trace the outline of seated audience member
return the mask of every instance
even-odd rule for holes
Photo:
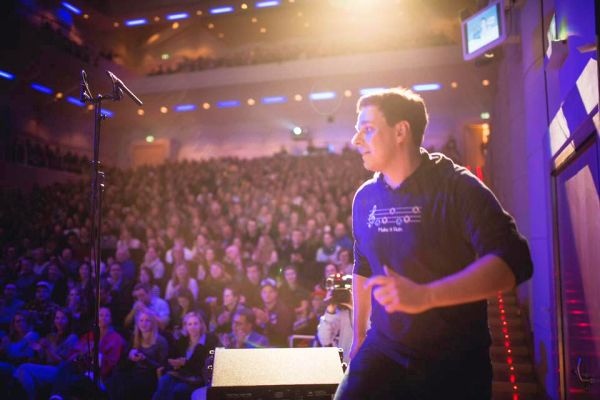
[[[65,247],[62,251],[60,255],[59,260],[62,266],[63,271],[67,274],[67,277],[73,277],[77,276],[78,272],[77,272],[80,262],[76,257],[73,252],[73,250],[69,247]]]
[[[12,374],[17,366],[21,363],[31,361],[35,355],[34,347],[39,339],[39,335],[32,328],[32,324],[30,323],[29,314],[23,310],[19,310],[14,315],[10,325],[8,334],[0,339],[0,380],[9,378]]]
[[[14,375],[19,381],[27,393],[29,400],[34,400],[45,390],[47,390],[56,377],[58,370],[57,365],[62,362],[67,361],[78,341],[78,336],[72,331],[72,322],[70,314],[65,308],[56,310],[54,318],[53,330],[44,338],[40,339],[37,343],[33,343],[31,347],[35,350],[36,354],[31,363],[25,363],[20,365],[16,370]]]
[[[72,321],[71,325],[75,333],[79,335],[91,328],[92,322],[92,312],[90,304],[85,301],[81,294],[81,290],[77,287],[73,287],[69,291],[65,308],[69,313]]]
[[[176,266],[173,271],[172,277],[167,284],[165,295],[165,300],[170,300],[178,289],[184,287],[191,291],[196,301],[198,298],[198,285],[197,280],[190,276],[188,266],[184,263]]]
[[[267,337],[272,347],[288,347],[288,337],[292,334],[294,318],[292,310],[278,299],[278,291],[276,281],[270,278],[266,278],[261,283],[261,295],[263,302],[262,308],[255,307],[253,310],[255,314],[257,326],[260,332]]]
[[[40,247],[35,249],[32,253],[33,262],[32,267],[35,274],[39,277],[44,273],[48,263],[44,247]]]
[[[317,251],[316,256],[316,261],[322,263],[336,263],[338,259],[338,254],[341,248],[340,246],[335,243],[333,235],[329,232],[323,233],[322,244]]]
[[[193,252],[185,246],[185,239],[181,236],[177,236],[174,240],[173,247],[168,250],[165,255],[165,260],[168,264],[175,265],[176,257],[174,257],[174,252],[178,251],[183,252],[183,261],[188,262],[192,260],[194,256]]]
[[[122,277],[126,285],[133,285],[137,274],[136,266],[130,255],[129,249],[125,248],[117,248],[115,255],[115,259],[117,263],[121,266],[122,272]]]
[[[148,248],[144,256],[144,261],[141,266],[149,268],[152,271],[154,279],[158,282],[163,283],[165,278],[165,268],[164,264],[159,257],[158,250],[154,247],[148,247]]]
[[[293,308],[296,313],[301,313],[303,310],[308,308],[309,292],[302,286],[298,280],[298,276],[296,267],[292,265],[286,265],[283,270],[283,279],[279,288],[279,299],[285,304]]]
[[[67,280],[60,268],[57,262],[50,262],[47,267],[43,275],[43,280],[49,284],[50,292],[50,297],[53,302],[62,306],[63,306],[66,298],[68,289],[68,285]]]
[[[183,317],[190,312],[198,310],[197,302],[195,302],[193,296],[189,290],[185,288],[181,288],[176,293],[169,303],[171,312],[170,325],[170,330],[174,339],[177,340],[185,333],[182,325]],[[204,312],[201,308],[200,312]]]
[[[271,237],[266,233],[262,233],[259,238],[257,244],[254,248],[251,258],[254,263],[261,265],[268,271],[275,265],[276,265],[279,259],[275,244]]]
[[[240,252],[239,247],[233,244],[226,247],[223,259],[223,264],[226,271],[228,273],[237,280],[239,278],[240,280],[243,275],[243,266]]]
[[[151,287],[147,284],[139,283],[134,287],[133,296],[136,300],[131,310],[127,315],[124,322],[125,327],[131,327],[136,313],[144,308],[148,308],[156,314],[159,324],[159,329],[163,330],[168,326],[170,319],[170,311],[168,303],[166,301],[159,297],[152,296],[151,291]]]
[[[123,326],[123,318],[131,307],[132,303],[132,286],[124,280],[121,265],[118,263],[114,262],[110,264],[109,271],[109,275],[105,281],[110,285],[111,302],[111,310],[115,310],[114,319],[114,325],[118,327]]]
[[[3,296],[0,300],[0,335],[8,330],[10,323],[16,312],[23,308],[25,304],[24,301],[16,297],[17,293],[17,289],[15,283],[9,282],[4,285],[3,292]]]
[[[157,369],[165,365],[168,354],[168,345],[166,339],[158,333],[158,321],[156,315],[146,307],[138,311],[135,318],[135,324],[132,342],[126,359],[120,363],[107,383],[108,390],[111,400],[130,399],[150,399],[155,391],[157,383]]]
[[[50,286],[48,282],[44,281],[39,281],[36,285],[35,299],[25,305],[24,310],[28,311],[30,315],[34,330],[43,335],[47,334],[52,326],[52,323],[55,313],[60,307],[50,299]]]
[[[353,267],[352,254],[351,250],[346,249],[342,248],[338,254],[338,258],[337,267],[338,271],[343,275],[352,275],[353,271]]]
[[[91,264],[87,262],[83,262],[79,267],[78,272],[78,277],[72,282],[70,287],[77,287],[80,291],[80,293],[85,303],[92,304],[94,297],[94,282],[92,278],[92,269]]]
[[[201,282],[207,279],[208,272],[210,269],[210,265],[217,262],[215,250],[211,247],[208,247],[204,252],[204,256],[199,260],[197,268],[197,278],[199,282]]]
[[[326,311],[320,318],[317,330],[317,336],[322,346],[327,347],[333,346],[343,349],[343,358],[344,362],[349,363],[349,353],[353,335],[352,320],[352,299],[350,290],[338,289],[329,290],[325,301],[327,304]]]
[[[89,331],[80,338],[69,358],[69,362],[60,364],[54,380],[51,392],[55,399],[87,398],[91,396],[81,392],[84,388],[89,390],[93,385],[91,380],[93,376],[93,365],[94,337],[93,332]],[[101,307],[99,311],[99,344],[98,348],[100,361],[99,380],[101,387],[107,382],[124,351],[126,344],[124,339],[112,328],[111,314],[109,308]]]
[[[210,265],[208,277],[202,282],[199,292],[202,296],[200,300],[204,299],[204,303],[209,304],[217,304],[222,294],[223,288],[232,281],[231,276],[225,272],[223,265],[219,262],[215,262]]]
[[[15,282],[17,289],[17,297],[27,302],[31,301],[34,297],[35,293],[35,283],[38,278],[33,271],[31,261],[26,258],[22,257],[18,259],[16,267],[17,272],[17,276]]]
[[[336,245],[340,247],[340,249],[353,250],[353,241],[347,233],[346,227],[343,222],[336,222],[334,230],[334,240]]]
[[[240,286],[240,293],[243,304],[249,308],[258,307],[262,304],[262,300],[260,296],[260,283],[262,280],[262,271],[259,265],[255,263],[247,265],[246,270],[246,274]]]
[[[260,348],[269,347],[268,339],[255,331],[255,316],[253,311],[247,308],[239,308],[233,315],[231,323],[231,333],[226,333],[221,335],[223,345],[227,348]]]
[[[240,297],[237,289],[230,284],[223,289],[222,301],[222,305],[216,309],[215,313],[211,315],[209,327],[215,327],[215,329],[211,329],[211,331],[215,331],[217,334],[222,333],[227,333],[231,332],[231,320],[232,316],[242,305],[240,302]]]
[[[142,266],[140,270],[137,283],[145,283],[150,285],[151,289],[151,294],[159,298],[161,293],[160,288],[157,284],[152,272],[148,267]]]
[[[179,339],[175,345],[168,361],[168,371],[159,379],[158,388],[152,400],[188,400],[195,389],[206,384],[204,373],[206,361],[210,351],[221,345],[218,339],[214,334],[207,332],[206,323],[201,314],[197,312],[190,312],[184,316],[183,325],[186,334]]]

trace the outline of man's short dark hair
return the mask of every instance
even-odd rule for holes
[[[250,309],[245,307],[241,307],[236,310],[232,318],[232,319],[237,315],[243,316],[245,317],[247,322],[249,322],[254,328],[255,322],[255,316],[254,312]]]
[[[414,142],[418,146],[422,145],[425,128],[428,122],[428,116],[424,100],[417,94],[408,89],[402,88],[392,88],[365,95],[360,98],[357,103],[357,113],[363,108],[369,106],[375,106],[381,111],[385,118],[388,125],[392,126],[401,121],[408,121]]]
[[[135,284],[134,291],[141,289],[142,289],[147,293],[151,293],[152,290],[150,285],[147,283],[140,283],[142,282]]]

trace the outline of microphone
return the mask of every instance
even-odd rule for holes
[[[143,105],[142,101],[130,90],[119,78],[111,72],[107,70],[107,73],[113,84],[113,88],[115,95],[115,100],[119,100],[123,91],[136,103],[140,106]]]

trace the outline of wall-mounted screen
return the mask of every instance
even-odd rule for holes
[[[503,0],[494,0],[487,6],[475,14],[465,19],[462,23],[463,56],[465,60],[471,60],[502,43],[506,38],[506,29],[504,15]]]

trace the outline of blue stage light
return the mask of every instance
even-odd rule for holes
[[[311,100],[326,100],[333,99],[337,96],[335,92],[315,92],[317,93],[313,93],[309,94],[310,101]]]
[[[227,100],[225,101],[221,101],[216,103],[217,107],[220,108],[231,108],[240,106],[240,101],[236,100]]]
[[[62,2],[63,7],[76,14],[79,15],[81,14],[81,10],[71,4],[67,2]]]
[[[49,94],[49,95],[53,93],[53,90],[47,87],[36,83],[32,83],[31,86],[34,90],[38,91],[45,94]]]
[[[174,110],[177,112],[184,112],[193,111],[197,108],[195,104],[181,104],[183,105],[178,105],[174,107]]]
[[[148,23],[147,19],[143,18],[141,18],[139,19],[126,20],[125,22],[125,25],[130,27],[134,26],[138,26],[145,25]]]
[[[412,90],[417,92],[428,91],[433,91],[440,90],[442,86],[438,83],[429,83],[427,84],[420,84],[414,85],[412,86]]]
[[[364,88],[359,90],[360,95],[363,96],[373,94],[385,90],[385,88],[379,87],[374,87],[372,88]]]
[[[85,105],[85,104],[80,101],[80,100],[76,98],[71,96],[67,96],[66,100],[70,103],[77,106],[82,107]]]
[[[272,0],[268,1],[260,1],[255,3],[255,7],[258,8],[264,8],[278,6],[280,5],[280,2],[277,0]]]
[[[210,9],[209,12],[209,13],[214,15],[219,14],[221,14],[230,13],[234,11],[234,8],[230,6],[226,6],[222,7],[219,7]]]
[[[114,112],[107,109],[102,109],[102,113],[105,115],[107,116],[105,117],[112,118],[114,116]]]
[[[170,21],[185,19],[189,18],[189,14],[184,12],[181,13],[171,14],[170,14],[166,16],[166,19]]]
[[[287,100],[288,99],[284,96],[271,96],[267,97],[263,97],[260,101],[264,104],[278,104],[285,103]]]
[[[0,77],[8,80],[12,80],[16,77],[14,75],[10,73],[3,70],[0,70]]]

